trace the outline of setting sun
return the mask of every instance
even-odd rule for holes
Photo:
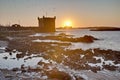
[[[70,21],[65,21],[64,24],[64,28],[67,28],[72,27],[72,22]]]
[[[71,26],[71,22],[70,21],[66,21],[68,22],[65,22],[65,26]]]

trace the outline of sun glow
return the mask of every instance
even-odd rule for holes
[[[65,21],[64,24],[64,28],[68,28],[72,27],[72,22],[70,21]]]
[[[70,21],[66,21],[68,22],[65,22],[65,26],[71,26],[71,22]]]

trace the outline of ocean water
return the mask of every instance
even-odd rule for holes
[[[93,43],[87,44],[88,43],[84,44],[86,43],[76,42],[72,43],[72,45],[67,48],[70,49],[79,49],[81,48],[85,50],[88,49],[93,48],[91,49],[95,48],[108,49],[117,50],[115,51],[120,51],[120,31],[91,31],[88,29],[56,29],[58,30],[54,33],[37,33],[31,36],[44,36],[57,35],[61,33],[64,33],[68,35],[73,35],[71,36],[75,38],[76,37],[81,37],[85,35],[90,35],[96,38],[100,39],[101,40],[97,40]],[[52,42],[54,41],[52,40],[51,40]],[[45,42],[44,40],[43,42]],[[49,41],[50,43],[50,40]]]
[[[56,34],[61,33],[65,33],[69,35],[73,35],[73,37],[81,37],[85,35],[90,35],[96,38],[101,39],[99,40],[98,40],[93,43],[88,44],[82,43],[76,42],[78,43],[72,43],[72,46],[69,47],[69,49],[77,49],[81,48],[85,50],[91,48],[97,48],[106,49],[110,49],[120,51],[120,31],[89,31],[89,29],[66,29],[68,30],[62,29],[58,29],[56,33]]]

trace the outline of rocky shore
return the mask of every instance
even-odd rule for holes
[[[89,75],[95,75],[97,76],[102,75],[102,71],[114,72],[118,71],[116,72],[120,73],[120,51],[115,51],[110,49],[106,50],[98,48],[90,49],[86,50],[78,49],[72,50],[67,48],[71,45],[71,42],[80,42],[88,44],[92,43],[96,40],[100,40],[99,39],[92,37],[94,36],[87,35],[78,38],[74,38],[70,35],[67,35],[63,33],[57,35],[45,36],[39,36],[23,35],[22,33],[18,36],[17,34],[13,36],[14,35],[11,35],[4,37],[4,42],[5,40],[9,43],[8,44],[4,50],[4,51],[0,53],[1,55],[5,53],[4,52],[7,54],[2,56],[2,58],[7,61],[12,60],[23,60],[23,63],[18,67],[14,67],[10,69],[1,69],[0,76],[1,76],[0,79],[3,80],[94,80],[103,79],[106,77],[100,77],[88,78]],[[27,60],[28,61],[33,62],[32,60],[37,58],[38,59],[39,59],[38,63],[36,60],[36,65],[34,66],[30,65],[26,65]],[[120,78],[119,76],[120,74],[116,75],[111,75],[112,78],[110,80],[114,79],[115,80],[119,80]],[[2,41],[3,39],[3,37],[0,38]],[[108,78],[110,77],[108,76],[107,76]]]

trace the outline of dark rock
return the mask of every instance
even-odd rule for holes
[[[85,80],[85,79],[81,77],[75,76],[76,80]]]
[[[9,48],[6,48],[5,51],[7,52],[11,52],[13,50]]]
[[[10,53],[9,51],[9,55],[12,55],[11,51]]]
[[[30,72],[38,72],[43,71],[41,69],[37,67],[38,68],[31,68],[29,66],[27,71]]]
[[[64,80],[71,80],[70,74],[69,76],[67,73],[60,71],[59,71],[55,69],[53,70],[52,70],[48,72],[47,73],[48,77],[51,79]]]
[[[119,62],[118,60],[113,63],[115,64],[119,64],[120,62],[120,60]]]
[[[22,73],[27,72],[27,69],[26,71],[25,67],[23,63],[21,66],[21,69]]]
[[[40,61],[36,64],[41,65],[46,64],[44,62]]]
[[[32,57],[28,57],[23,60],[33,59],[32,58]]]
[[[96,72],[101,70],[100,67],[91,67],[91,71],[94,71],[92,72],[96,73],[98,73]]]
[[[21,67],[21,69],[25,69],[24,64],[22,64]]]
[[[58,36],[62,36],[63,37],[68,36],[64,33],[60,33],[59,35],[58,33]]]
[[[4,57],[2,58],[4,59],[8,59],[8,57],[6,56]]]
[[[91,43],[95,40],[99,40],[98,39],[93,37],[93,36],[86,35],[82,37],[76,38],[68,38],[66,34],[62,33],[57,36],[47,36],[43,37],[41,36],[38,38],[42,39],[46,39],[57,40],[71,42],[80,42],[87,43]]]
[[[20,71],[23,73],[27,72],[27,70],[23,69]]]
[[[109,71],[114,71],[118,68],[115,66],[107,65],[103,65],[104,69],[111,70]]]
[[[13,60],[17,58],[11,58],[9,59],[13,59]]]
[[[9,75],[11,74],[5,76],[5,78],[9,80],[11,80],[13,77],[13,75]]]
[[[13,68],[12,71],[18,71],[20,69],[18,68]]]
[[[20,53],[22,54],[16,54],[16,58],[23,58],[24,56],[24,54]]]

